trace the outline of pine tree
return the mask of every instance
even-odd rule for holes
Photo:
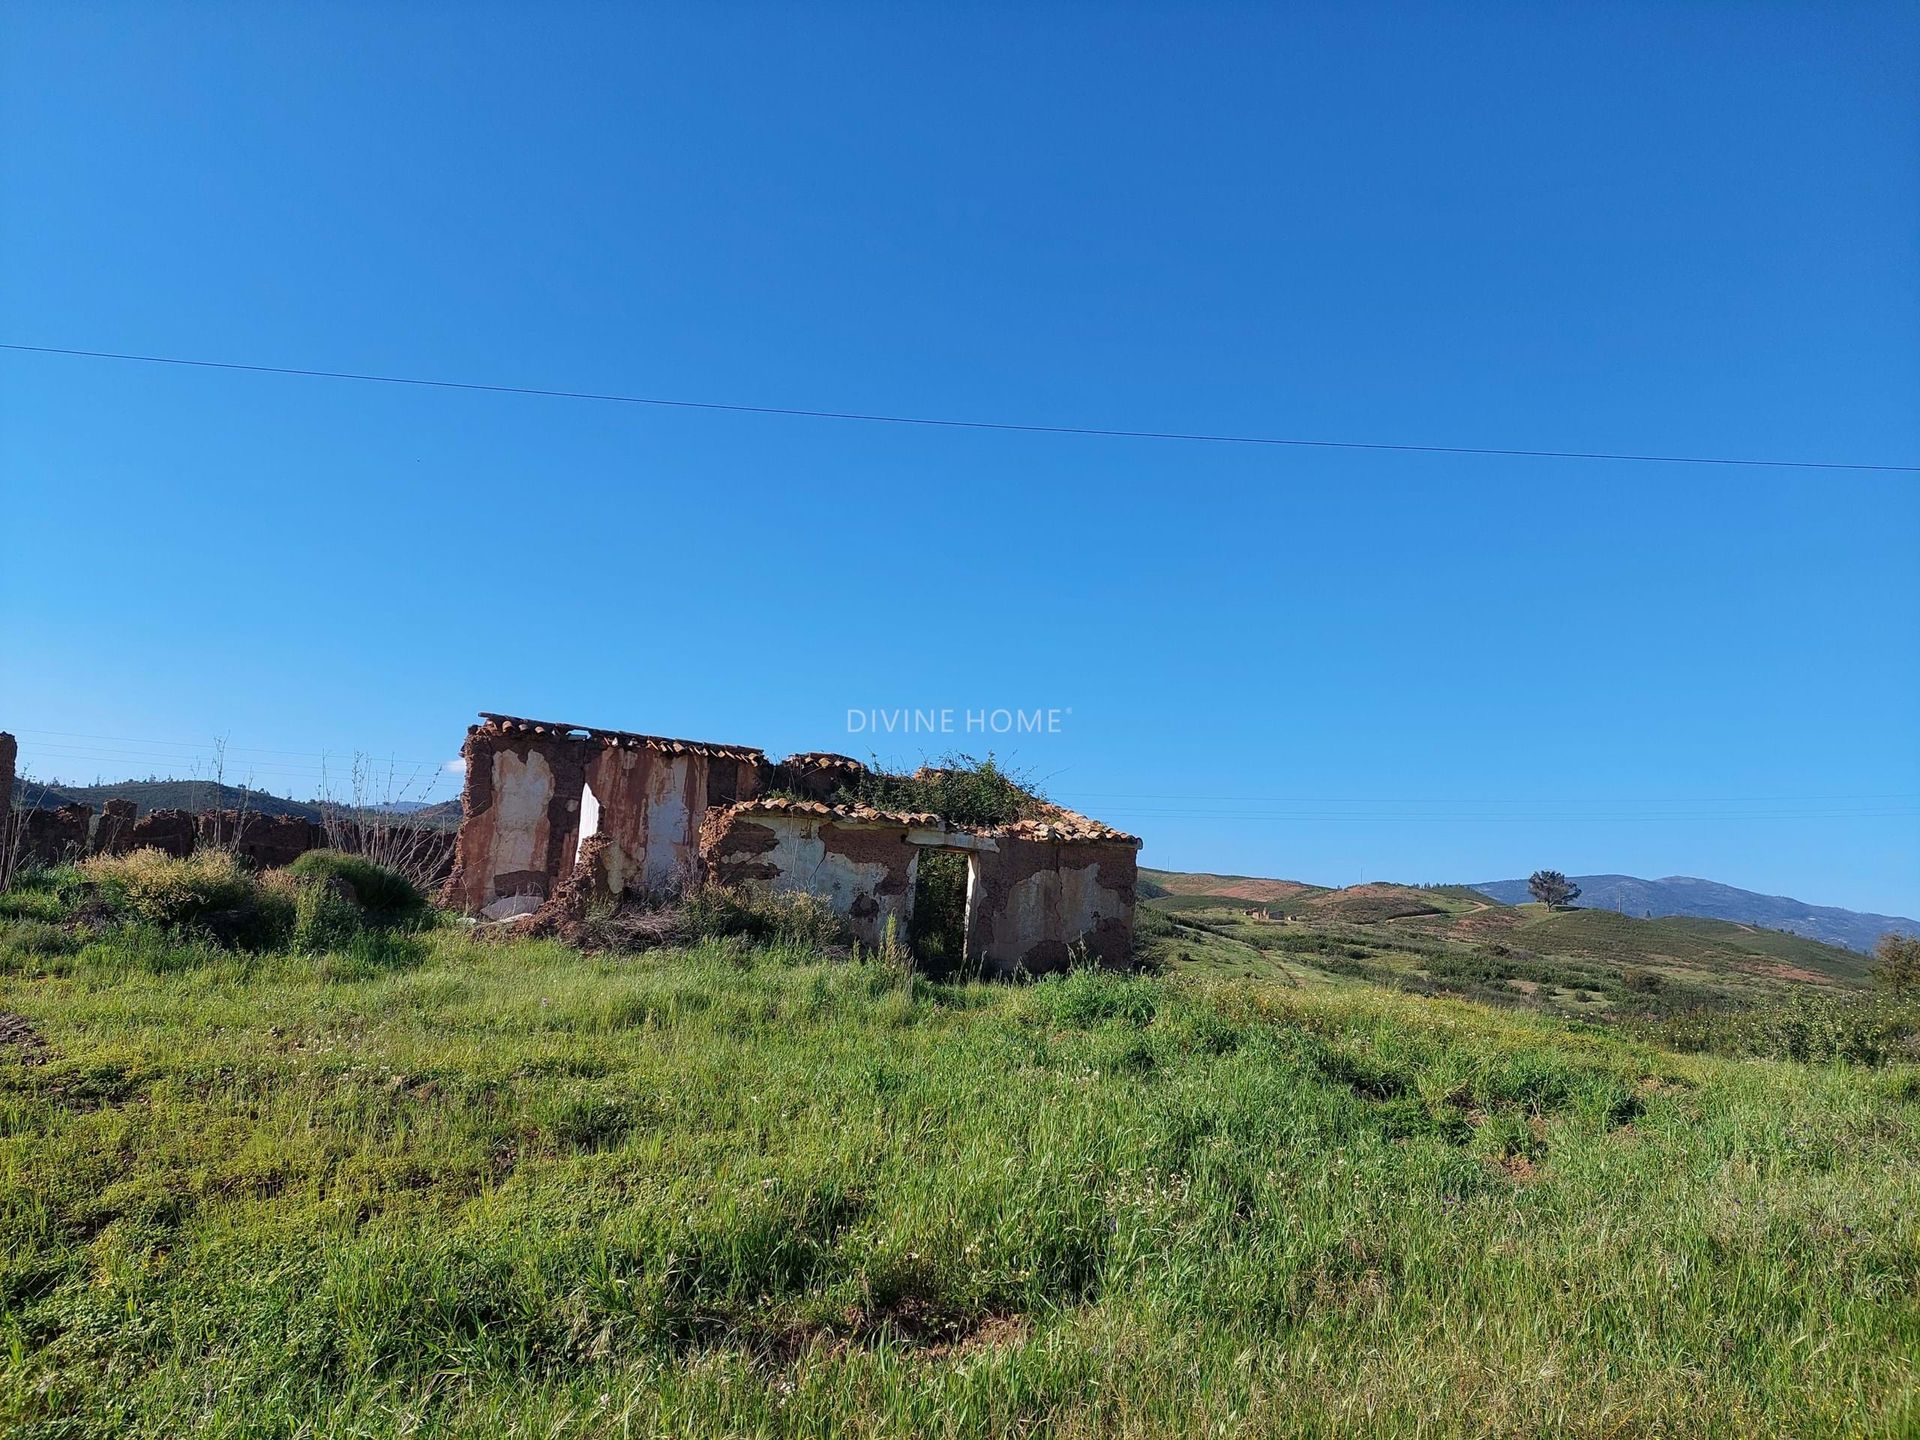
[[[1546,905],[1549,910],[1564,908],[1581,894],[1580,887],[1569,880],[1563,873],[1553,870],[1538,870],[1530,877],[1528,883],[1529,890],[1536,900]]]

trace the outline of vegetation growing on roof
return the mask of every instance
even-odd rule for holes
[[[993,827],[1024,819],[1044,818],[1054,810],[1039,792],[1029,773],[1005,769],[991,752],[984,760],[965,754],[947,754],[935,765],[924,766],[911,774],[887,773],[876,764],[850,788],[849,798],[883,810],[937,813],[950,824],[974,827]]]

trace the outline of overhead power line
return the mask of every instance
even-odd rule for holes
[[[1920,474],[1918,465],[1442,445],[1158,430],[1141,430],[786,407],[706,400],[693,400],[235,362],[0,342],[0,349],[24,353],[102,359],[215,370],[610,403],[663,408],[939,428],[1054,435],[1356,451],[1663,464]]]

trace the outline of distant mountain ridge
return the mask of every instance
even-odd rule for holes
[[[1696,877],[1670,876],[1655,880],[1617,874],[1571,876],[1581,889],[1577,905],[1634,916],[1683,916],[1731,921],[1776,929],[1863,953],[1870,952],[1885,933],[1920,934],[1920,920],[1816,905],[1789,897],[1763,894]],[[1471,888],[1505,904],[1520,904],[1531,900],[1524,878],[1473,884]]]
[[[11,803],[26,808],[51,809],[70,803],[84,803],[99,813],[108,799],[133,800],[138,816],[159,809],[179,809],[195,812],[242,808],[256,815],[293,816],[319,822],[327,817],[320,801],[299,801],[253,789],[200,780],[133,780],[86,786],[65,784],[50,786],[16,778]],[[426,829],[457,830],[462,813],[459,799],[439,802],[403,801],[367,806],[368,812]]]
[[[240,787],[199,780],[176,780],[126,781],[96,785],[43,786],[36,782],[15,779],[13,804],[48,810],[68,803],[84,803],[99,812],[107,799],[132,799],[140,816],[157,809],[182,809],[195,812],[224,809],[244,808],[256,814],[296,816],[314,821],[323,818],[317,805]]]

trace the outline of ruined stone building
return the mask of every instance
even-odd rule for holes
[[[1103,964],[1125,965],[1131,952],[1138,838],[1040,801],[1031,817],[988,828],[952,824],[938,814],[884,811],[842,798],[867,771],[858,761],[834,754],[799,754],[775,763],[757,749],[483,714],[465,741],[466,776],[454,867],[445,899],[468,914],[517,914],[571,886],[618,897],[653,895],[705,880],[757,890],[799,889],[823,897],[864,946],[879,946],[890,924],[906,935],[920,859],[929,851],[957,852],[966,860],[965,959],[987,975],[1063,968],[1076,944]]]

